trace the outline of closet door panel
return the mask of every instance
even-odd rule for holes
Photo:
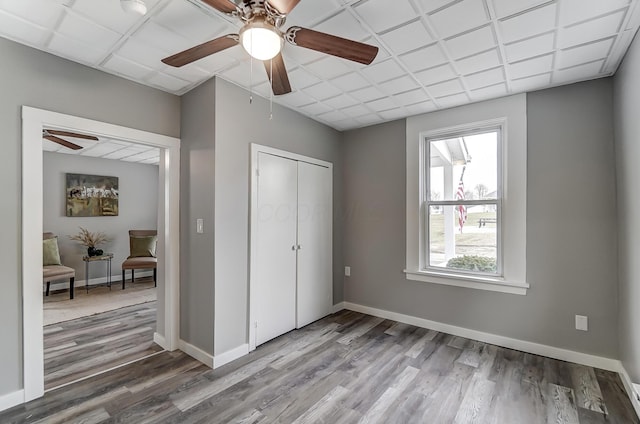
[[[298,162],[298,240],[299,248],[298,252],[297,291],[297,329],[332,313],[332,294],[332,173],[331,169],[303,162]]]
[[[297,162],[277,156],[260,153],[258,159],[258,202],[257,245],[257,286],[253,294],[256,304],[256,346],[296,328],[296,254],[297,196]]]

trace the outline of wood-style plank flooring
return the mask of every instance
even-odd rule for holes
[[[153,336],[156,326],[156,301],[154,301],[46,326],[44,328],[44,349],[45,389],[60,386],[67,383],[147,356],[164,350],[153,342]]]
[[[267,343],[248,355],[216,370],[211,370],[180,352],[165,352],[124,367],[48,393],[44,397],[0,414],[2,423],[231,423],[594,423],[639,423],[617,374],[610,372],[533,355],[348,311],[342,311],[299,330],[291,332]]]

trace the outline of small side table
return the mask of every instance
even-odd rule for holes
[[[111,289],[112,278],[111,273],[113,253],[106,253],[99,256],[86,256],[86,255],[82,258],[85,263],[85,287],[88,294],[89,288],[88,282],[89,280],[89,264],[93,262],[102,261],[106,261],[107,265],[106,285]]]

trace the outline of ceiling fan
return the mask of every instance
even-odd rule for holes
[[[82,149],[83,147],[74,143],[68,141],[59,137],[70,137],[82,139],[86,140],[99,141],[98,137],[83,134],[65,131],[46,129],[42,129],[42,135],[44,139],[48,140],[61,145],[70,149],[77,150]]]
[[[225,14],[239,18],[244,24],[238,34],[228,34],[178,53],[163,59],[162,62],[171,66],[180,67],[239,44],[254,58],[263,61],[275,95],[287,94],[292,91],[281,51],[285,39],[291,44],[367,65],[374,60],[378,52],[378,47],[305,28],[294,26],[283,32],[280,28],[284,25],[287,16],[301,0],[242,0],[241,6],[229,0],[200,0],[204,3]]]

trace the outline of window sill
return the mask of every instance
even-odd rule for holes
[[[405,270],[406,278],[408,280],[418,281],[445,285],[483,290],[520,295],[526,295],[529,285],[525,283],[518,283],[508,282],[499,278],[481,277],[462,275],[456,275],[425,271],[411,271]]]

